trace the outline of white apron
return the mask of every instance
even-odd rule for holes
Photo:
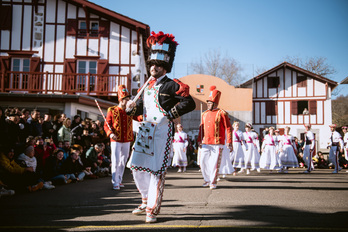
[[[160,84],[149,89],[147,86],[144,92],[144,121],[140,123],[139,131],[136,138],[131,156],[127,165],[131,170],[142,171],[151,173],[155,175],[160,175],[164,173],[169,164],[172,147],[172,141],[173,123],[166,117],[167,113],[160,105],[158,99]]]

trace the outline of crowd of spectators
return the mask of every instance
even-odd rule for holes
[[[17,191],[27,191],[31,192],[43,189],[53,189],[56,185],[72,183],[82,181],[86,178],[94,179],[110,175],[110,155],[111,151],[110,146],[109,139],[106,138],[102,123],[98,120],[94,121],[88,118],[82,119],[79,115],[75,115],[73,119],[67,118],[65,114],[54,115],[52,121],[52,115],[46,113],[42,115],[40,111],[36,109],[29,111],[28,109],[8,108],[4,110],[0,106],[0,187],[1,195],[12,195]]]

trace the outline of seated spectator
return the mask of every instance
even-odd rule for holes
[[[5,196],[11,196],[15,194],[15,191],[10,189],[7,189],[7,187],[0,179],[0,197]]]
[[[297,156],[297,157],[299,164],[300,167],[305,167],[305,163],[303,157],[303,153],[301,152],[299,152]]]
[[[109,175],[109,168],[111,164],[106,161],[103,156],[103,152],[104,148],[103,144],[99,143],[89,149],[86,153],[86,155],[87,165],[92,167],[92,172],[96,175],[100,177],[107,176]]]
[[[323,154],[320,152],[318,160],[318,165],[316,166],[320,169],[324,169],[328,168],[328,163],[325,159]]]
[[[33,146],[28,146],[25,150],[25,152],[19,155],[17,161],[21,167],[32,167],[34,172],[37,173],[37,179],[44,183],[43,188],[44,189],[52,189],[56,187],[54,186],[53,186],[51,182],[46,182],[41,178],[41,174],[37,172],[37,160],[35,156],[35,151]]]
[[[58,134],[58,141],[69,141],[71,145],[72,143],[72,135],[70,125],[71,127],[71,122],[70,118],[66,118],[63,122],[63,126],[59,129]]]
[[[27,190],[31,192],[39,190],[43,188],[43,182],[38,180],[37,175],[32,167],[22,167],[14,161],[14,148],[6,148],[4,153],[0,154],[0,170],[1,176],[3,183],[17,191]]]
[[[28,136],[26,139],[26,147],[29,146],[34,146],[36,142],[34,136]]]
[[[44,169],[44,175],[45,179],[50,180],[54,185],[61,184],[67,184],[76,181],[76,177],[71,173],[70,174],[66,174],[63,168],[63,160],[64,154],[62,150],[56,149],[51,157],[47,158],[46,163]]]
[[[66,140],[63,144],[64,144],[62,148],[61,149],[64,153],[63,161],[64,160],[65,160],[69,157],[70,153],[70,148],[71,150],[70,143],[70,142]]]
[[[84,169],[85,169],[83,164],[80,158],[79,153],[80,153],[79,150],[72,150],[69,157],[64,161],[63,166],[64,173],[71,173],[71,175],[74,175],[75,179],[78,181],[83,181],[84,178],[86,174],[85,175]]]
[[[59,141],[57,144],[57,148],[62,149],[63,149],[64,145],[64,142],[63,141]]]
[[[346,159],[345,160],[345,156],[344,153],[339,153],[339,166],[345,169],[348,168],[348,163]]]
[[[92,137],[89,133],[89,130],[84,128],[83,133],[81,137],[81,146],[83,147],[84,151],[87,151],[92,145]]]

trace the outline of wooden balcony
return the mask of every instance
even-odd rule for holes
[[[131,80],[130,75],[119,75],[97,74],[61,73],[39,72],[18,72],[10,71],[12,72],[1,73],[0,80],[0,91],[3,92],[28,93],[55,94],[76,94],[87,95],[97,97],[105,97],[116,96],[118,85],[125,84],[130,92]]]

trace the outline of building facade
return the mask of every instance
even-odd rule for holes
[[[300,139],[304,136],[304,124],[308,123],[312,125],[312,130],[316,137],[317,148],[322,149],[326,149],[330,131],[329,126],[332,122],[331,95],[332,90],[337,86],[337,82],[331,80],[298,67],[289,63],[285,62],[257,76],[242,84],[241,87],[246,88],[252,88],[253,92],[253,114],[252,119],[255,131],[262,135],[263,128],[273,126],[279,129],[282,135],[285,126],[291,127],[290,133]]]
[[[117,86],[124,83],[132,94],[136,95],[136,90],[143,84],[146,78],[146,72],[145,57],[147,57],[147,49],[144,45],[150,30],[148,25],[84,0],[2,0],[0,14],[0,31],[1,35],[0,52],[0,92],[17,94],[74,95],[90,96],[106,100],[117,101]],[[12,99],[6,94],[1,96],[1,101],[8,101]]]
[[[246,123],[252,123],[252,89],[236,88],[230,85],[220,78],[213,76],[201,74],[193,74],[180,78],[179,80],[190,86],[190,94],[196,102],[196,109],[190,113],[186,114],[181,117],[181,124],[183,125],[185,132],[189,132],[190,136],[198,135],[198,131],[201,120],[201,113],[207,109],[206,99],[209,99],[210,87],[214,85],[222,93],[218,107],[225,110],[229,115],[231,122],[239,120],[241,129],[243,130]]]

